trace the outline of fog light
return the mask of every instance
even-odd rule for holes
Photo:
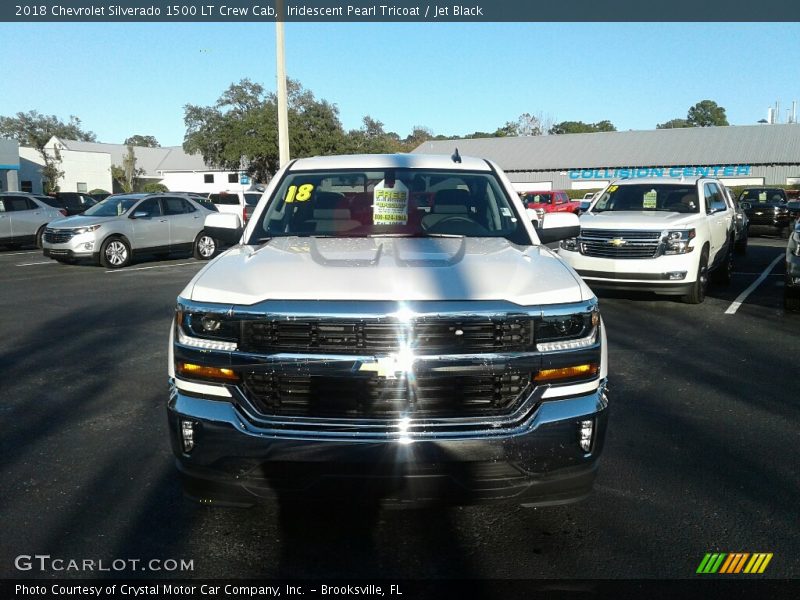
[[[535,382],[554,381],[581,378],[592,378],[596,376],[598,372],[598,365],[594,363],[584,364],[561,368],[543,369],[536,374],[533,379]]]
[[[592,445],[593,433],[593,420],[587,420],[579,422],[580,427],[579,432],[579,442],[581,449],[585,452],[589,452]]]
[[[189,378],[200,379],[206,379],[214,381],[238,381],[239,377],[233,369],[206,366],[183,362],[176,362],[176,370],[179,375]]]
[[[684,280],[687,274],[687,271],[676,271],[674,272],[670,272],[666,273],[667,279],[672,280]]]
[[[87,250],[93,250],[94,246],[94,242],[92,241],[93,242],[88,242],[84,243],[84,249]]]
[[[181,420],[181,433],[184,452],[189,453],[193,449],[195,444],[194,435],[194,422],[186,420]]]

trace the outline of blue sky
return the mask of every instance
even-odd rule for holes
[[[725,107],[731,125],[750,125],[765,117],[768,107],[780,99],[783,122],[793,99],[800,99],[800,24],[708,23],[511,23],[323,24],[287,23],[286,28],[287,72],[318,96],[338,105],[345,129],[357,128],[367,113],[404,138],[416,124],[426,126],[436,134],[453,135],[493,130],[527,111],[553,120],[612,121],[618,129],[653,129],[658,122],[685,116],[688,107],[707,97]],[[247,77],[275,90],[275,28],[273,24],[193,23],[5,24],[0,24],[0,48],[4,62],[0,116],[33,109],[67,119],[71,113],[81,118],[86,129],[94,131],[100,141],[120,143],[131,134],[154,135],[164,146],[183,143],[183,107],[186,103],[211,105],[229,84]]]

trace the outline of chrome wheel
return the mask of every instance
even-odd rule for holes
[[[211,258],[214,254],[216,250],[216,243],[214,239],[209,236],[204,234],[198,239],[197,244],[197,249],[198,253],[202,258],[207,259]]]
[[[118,240],[114,240],[107,245],[105,249],[105,256],[109,264],[116,267],[124,265],[128,259],[128,250],[124,243]]]

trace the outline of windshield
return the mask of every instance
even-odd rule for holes
[[[696,186],[690,185],[639,184],[632,185],[612,185],[605,191],[592,208],[592,212],[623,211],[650,211],[699,213],[699,205]]]
[[[762,188],[758,188],[754,189],[748,189],[743,191],[739,198],[739,201],[747,201],[759,203],[782,203],[786,202],[786,195],[784,190],[779,188],[772,189]]]
[[[453,171],[406,169],[378,170],[318,171],[289,173],[280,185],[254,230],[253,242],[267,237],[296,235],[305,236],[350,237],[384,236],[388,235],[417,237],[444,235],[472,237],[504,237],[518,244],[531,244],[528,235],[494,174]]]
[[[85,216],[112,217],[122,215],[141,199],[141,197],[135,196],[111,196],[88,209],[82,214]]]
[[[523,201],[526,205],[534,203],[539,204],[551,204],[553,198],[552,194],[548,193],[526,193],[521,196]]]
[[[245,193],[244,195],[245,201],[248,206],[256,206],[263,193],[259,192],[257,193]]]

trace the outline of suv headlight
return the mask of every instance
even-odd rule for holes
[[[696,234],[695,229],[689,229],[687,230],[675,230],[667,231],[664,240],[665,246],[664,255],[682,254],[690,252],[694,249],[689,244]]]
[[[578,349],[590,346],[595,343],[600,320],[599,313],[596,306],[589,310],[579,313],[560,315],[547,315],[536,321],[535,330],[535,339],[537,350],[541,352],[546,352]]]
[[[794,244],[793,254],[800,257],[800,230],[795,230],[792,235],[790,244]]]
[[[96,224],[90,226],[80,227],[73,230],[75,235],[83,234],[84,233],[93,232],[100,228],[102,224]]]
[[[178,310],[176,314],[176,331],[178,343],[196,348],[209,350],[236,351],[239,338],[239,321],[234,321],[221,314],[197,312],[186,312]]]
[[[562,249],[574,252],[578,252],[578,243],[577,238],[568,238],[561,241],[560,246]]]

